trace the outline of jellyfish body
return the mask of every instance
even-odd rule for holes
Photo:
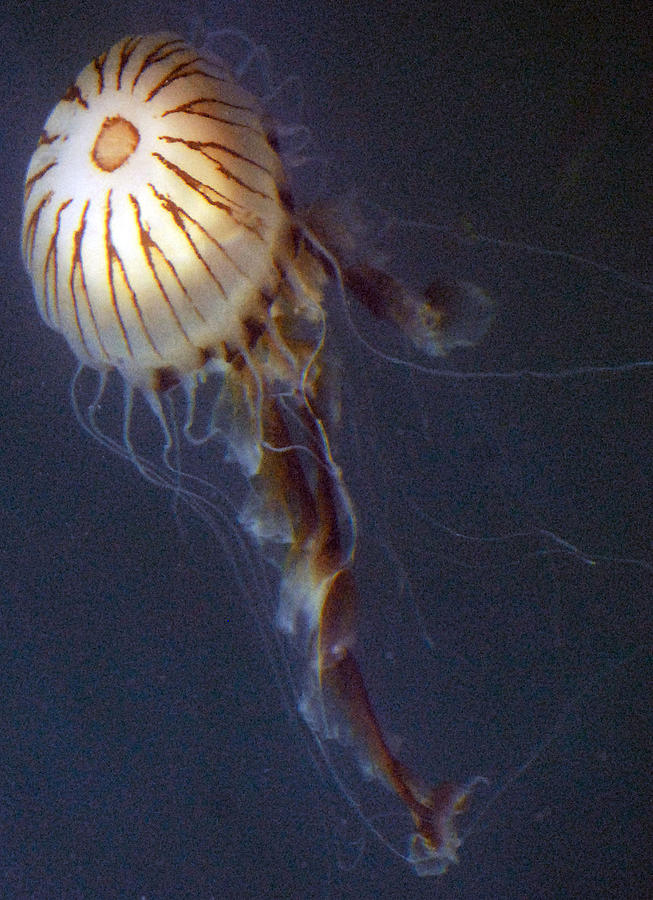
[[[411,291],[366,258],[353,226],[330,204],[295,210],[273,130],[259,101],[236,82],[226,64],[199,52],[172,33],[125,38],[86,67],[49,116],[26,175],[22,251],[40,313],[48,325],[64,336],[81,366],[123,377],[127,398],[140,391],[167,432],[161,401],[166,391],[185,390],[191,419],[196,390],[211,375],[220,376],[214,406],[229,410],[228,445],[252,487],[239,520],[260,545],[282,547],[283,561],[276,622],[303,659],[301,713],[320,742],[337,741],[351,749],[367,773],[372,773],[396,794],[414,821],[408,856],[418,874],[441,874],[457,856],[456,816],[465,808],[473,784],[425,786],[391,751],[376,718],[356,656],[357,589],[352,570],[356,544],[356,519],[342,473],[332,453],[330,435],[336,424],[323,345],[328,322],[325,299],[329,283],[341,284],[373,314],[401,329],[419,349],[434,355],[477,340],[488,326],[491,310],[486,295],[473,285],[434,281],[424,293]]]

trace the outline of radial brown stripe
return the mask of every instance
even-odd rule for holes
[[[191,217],[182,207],[177,207],[180,214],[190,221],[204,234],[208,241],[218,248],[223,255],[240,275],[245,278],[253,284],[251,277],[248,271],[243,270],[234,260],[229,254],[223,245],[198,221]],[[261,236],[257,234],[258,238]]]
[[[196,113],[191,111],[188,115],[201,115],[205,118],[223,125],[236,129],[241,129],[252,132],[253,134],[265,137],[264,131],[246,122],[239,122],[220,116],[209,114]],[[232,107],[246,112],[247,107]],[[216,105],[229,105],[227,104],[222,104],[218,101],[214,101]]]
[[[151,248],[155,248],[168,267],[184,294],[192,311],[196,314],[201,321],[206,322],[205,318],[197,308],[183,285],[173,264],[166,256],[142,224],[140,205],[134,195],[130,194],[130,200],[133,208],[137,226],[139,231],[141,247],[152,275],[175,321],[179,330],[189,344],[193,345],[181,321],[171,300],[161,282],[152,259]]]
[[[72,102],[76,102],[83,106],[86,110],[88,108],[88,104],[82,95],[79,87],[76,83],[72,83],[67,89],[62,98],[62,101]]]
[[[105,236],[104,240],[106,255],[108,277],[112,303],[117,321],[120,327],[125,345],[129,354],[133,359],[133,354],[131,346],[117,301],[115,290],[113,268],[113,260],[115,258],[123,274],[125,284],[135,300],[134,294],[126,277],[123,264],[111,239],[111,232],[110,221],[112,212],[111,203],[111,192],[108,193],[105,221]],[[142,313],[136,303],[135,308],[140,318]]]
[[[200,76],[205,79],[222,84],[232,85],[233,83],[230,77],[217,75],[202,68],[197,68],[179,74],[172,78],[168,76],[163,83],[158,86],[148,95],[147,100],[151,99],[157,92],[171,83],[182,78],[194,76]],[[254,111],[247,107],[242,107],[235,104],[224,103],[214,98],[209,102],[220,103],[225,106],[230,106],[235,109],[249,110],[255,115]],[[194,61],[205,62],[200,56]],[[194,62],[189,60],[184,66]],[[234,125],[239,123],[233,123]]]
[[[218,149],[222,149],[223,145],[217,144],[214,142],[205,142],[188,140],[181,138],[175,138],[167,136],[161,136],[160,139],[170,144],[180,144],[195,152],[214,163],[219,172],[228,180],[242,187],[254,195],[267,200],[276,200],[270,194],[253,187],[239,177],[228,168],[216,157],[205,151],[206,147]],[[237,154],[231,154],[247,162],[252,161]],[[258,166],[259,169],[265,172],[272,177],[270,173],[262,167]]]
[[[239,221],[234,214],[236,206],[239,210],[247,211],[243,205],[219,192],[212,186],[198,180],[184,169],[178,166],[158,152],[153,152],[152,156],[160,161],[162,165],[182,180],[189,188],[197,193],[211,205],[223,211],[240,224],[244,224]],[[218,199],[212,199],[208,192],[212,192]]]
[[[99,95],[104,91],[104,69],[107,57],[107,53],[105,52],[93,59],[93,66],[96,72],[98,81],[97,92]]]
[[[34,245],[40,217],[43,210],[48,204],[52,198],[53,194],[50,190],[41,200],[39,204],[30,216],[27,225],[24,229],[23,246],[23,252],[31,268],[33,257]],[[29,254],[26,248],[29,242]]]
[[[143,74],[151,67],[168,59],[172,56],[180,53],[185,54],[189,48],[185,46],[182,41],[166,41],[152,51],[148,55],[142,62],[140,67],[132,83],[132,89],[134,89]],[[167,69],[164,75],[163,84],[169,78],[171,73],[180,69],[191,63],[195,63],[200,57],[196,55],[192,59],[181,62],[177,64],[171,69]],[[144,100],[148,101],[160,90],[161,82]],[[165,48],[171,48],[164,52]]]
[[[194,59],[185,62],[170,72],[153,88],[145,99],[149,101],[166,88],[175,82],[190,77],[199,76],[223,83],[227,80],[218,76],[212,75],[201,68],[187,69],[187,65],[197,62],[202,60],[199,56]]]
[[[73,202],[70,198],[68,201],[61,205],[57,211],[55,227],[51,235],[43,265],[43,272],[45,291],[46,308],[50,306],[51,310],[48,314],[48,318],[55,323],[56,327],[60,327],[60,316],[58,286],[58,238],[60,230],[61,215],[66,208]],[[54,289],[54,296],[52,304],[48,302],[49,298],[47,295],[48,274],[51,267],[53,274],[52,282]]]
[[[78,298],[75,289],[75,272],[79,271],[86,306],[89,312],[96,336],[105,356],[107,356],[106,349],[102,342],[98,326],[88,293],[85,274],[81,254],[81,247],[86,225],[86,218],[90,203],[88,199],[82,211],[79,227],[73,234],[73,243],[69,281],[70,294],[72,298],[76,324],[80,340],[87,354],[92,358],[92,352],[87,340],[81,323]]]
[[[137,78],[134,82],[134,86],[142,73],[146,71],[149,67],[165,60],[171,56],[180,53],[186,53],[192,49],[181,39],[175,39],[173,40],[165,40],[152,50],[142,61]],[[194,55],[193,62],[198,59],[200,55]]]
[[[251,282],[251,275],[239,266],[229,254],[223,245],[197,220],[192,217],[181,207],[168,198],[161,195],[150,185],[165,209],[172,213],[170,206],[175,207],[173,216],[177,225],[184,233],[197,256],[202,262],[206,270],[215,282],[219,285],[226,300],[228,295],[192,240],[183,223],[184,217],[195,225],[204,235],[223,255],[240,275]]]
[[[196,257],[202,264],[205,269],[222,294],[223,300],[227,301],[227,292],[219,279],[213,272],[211,268],[200,252],[186,228],[183,221],[184,216],[196,225],[204,234],[208,234],[200,225],[170,198],[157,192],[153,185],[150,182],[150,187],[160,203],[162,208],[171,215],[175,224],[183,234],[191,247]]]
[[[161,117],[180,112],[212,119],[216,117],[202,110],[196,111],[192,109],[193,106],[204,103],[218,105],[241,112],[248,112],[256,117],[256,112],[249,106],[231,103],[227,101],[217,99],[214,97],[200,97],[184,103],[163,113]],[[258,134],[263,134],[259,130]]]
[[[160,135],[158,139],[167,143],[181,143],[201,152],[207,147],[223,152],[252,166],[265,173],[273,179],[274,177],[271,171],[266,167],[252,159],[242,154],[225,144],[214,141],[189,141],[185,139],[166,135]],[[216,162],[220,162],[217,158],[205,153],[202,154]],[[273,199],[269,194],[259,194],[267,199]],[[243,183],[243,186],[248,186]]]
[[[38,147],[52,144],[62,136],[60,134],[50,135],[46,131],[42,131],[39,137],[37,144]]]
[[[31,194],[33,188],[36,183],[53,168],[57,165],[56,160],[47,164],[44,168],[40,170],[25,182],[24,195],[24,203],[26,203]]]
[[[122,77],[125,69],[129,63],[132,56],[142,42],[142,37],[135,38],[131,37],[126,39],[121,48],[120,53],[120,58],[116,73],[116,90],[122,90]]]

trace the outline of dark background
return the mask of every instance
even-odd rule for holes
[[[296,117],[299,91],[319,156],[300,181],[308,196],[351,189],[393,214],[449,226],[450,238],[399,226],[395,242],[397,271],[423,285],[438,267],[485,285],[497,301],[497,321],[483,346],[452,358],[451,371],[559,370],[587,364],[614,369],[551,379],[464,379],[401,368],[368,353],[355,338],[345,340],[342,397],[354,440],[337,448],[360,513],[364,660],[382,719],[405,740],[404,753],[426,777],[488,775],[493,787],[475,797],[470,818],[544,740],[547,744],[527,771],[494,802],[461,849],[461,865],[439,880],[420,881],[361,828],[337,789],[310,766],[309,739],[285,712],[250,611],[257,601],[241,596],[229,571],[230,547],[215,547],[184,519],[180,531],[166,498],[81,434],[69,407],[70,353],[39,321],[18,253],[22,176],[46,115],[80,67],[124,34],[188,22],[184,8],[169,15],[157,4],[67,2],[5,5],[2,14],[2,304],[0,691],[0,896],[9,898],[342,897],[643,897],[651,886],[650,846],[645,831],[650,805],[650,373],[642,367],[616,372],[614,368],[650,357],[650,291],[591,268],[511,248],[456,243],[463,222],[481,234],[579,253],[644,282],[650,277],[650,69],[644,57],[647,4],[563,3],[392,4],[227,3],[223,19],[268,48],[275,77],[295,76],[276,103]],[[359,316],[355,322],[378,348],[406,356],[407,349]],[[368,810],[378,828],[393,830],[392,804],[380,796]],[[508,536],[504,541],[471,543],[460,535]]]

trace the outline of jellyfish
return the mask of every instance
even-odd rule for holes
[[[174,457],[181,441],[200,453],[222,454],[239,468],[249,487],[236,513],[240,526],[278,567],[276,628],[300,661],[298,708],[321,747],[339,743],[368,777],[379,781],[398,798],[412,824],[406,857],[419,875],[442,874],[458,857],[457,817],[465,810],[478,778],[459,784],[446,780],[430,785],[400,759],[380,725],[358,657],[359,590],[356,581],[357,517],[333,443],[338,431],[337,364],[325,348],[330,326],[329,297],[347,294],[379,320],[396,329],[422,353],[435,357],[478,342],[492,322],[492,305],[486,293],[473,283],[437,277],[422,291],[406,286],[384,269],[381,256],[371,251],[360,211],[329,200],[297,207],[283,164],[274,125],[259,100],[238,81],[226,63],[170,32],[124,38],[84,68],[48,117],[25,176],[22,252],[42,320],[65,338],[79,365],[76,384],[90,371],[97,379],[97,392],[83,423],[96,438],[129,458],[148,479],[176,490],[201,514],[206,511],[192,487],[178,488],[184,471],[175,471]],[[148,407],[163,437],[163,464],[158,468],[138,453],[132,438],[133,409],[138,398]],[[124,399],[122,443],[111,441],[97,425],[96,414],[110,377],[122,380]],[[200,425],[198,410],[200,396],[209,413]]]
[[[503,300],[494,283],[477,273],[454,278],[429,272],[424,289],[400,274],[377,237],[373,211],[355,197],[300,200],[280,124],[266,103],[218,53],[195,49],[173,33],[125,38],[83,70],[47,121],[26,177],[22,252],[41,317],[68,342],[79,365],[72,386],[73,407],[83,428],[104,447],[122,456],[149,481],[169,491],[174,508],[184,504],[212,531],[220,517],[274,576],[253,586],[275,610],[268,637],[287,657],[291,697],[329,773],[364,824],[385,840],[389,807],[400,853],[419,875],[440,875],[454,862],[471,829],[463,815],[482,780],[467,772],[490,774],[485,765],[457,764],[451,733],[459,721],[481,745],[494,723],[480,736],[435,676],[424,689],[435,741],[420,733],[420,703],[383,709],[379,672],[367,666],[366,619],[399,631],[403,625],[383,605],[393,590],[405,610],[411,572],[401,564],[425,537],[430,581],[421,601],[435,625],[408,664],[423,673],[440,654],[439,674],[459,657],[447,601],[464,625],[484,607],[506,644],[521,626],[535,661],[547,652],[546,642],[519,618],[556,594],[559,566],[580,567],[589,584],[607,560],[613,573],[649,572],[624,554],[587,552],[545,527],[502,537],[496,519],[478,537],[443,522],[455,502],[483,526],[498,470],[510,522],[542,520],[548,495],[539,485],[558,480],[576,512],[580,491],[592,502],[592,471],[594,422],[583,373],[605,372],[605,391],[628,366],[592,365],[592,350],[569,364],[575,411],[589,427],[576,439],[585,457],[569,479],[554,470],[567,392],[558,390],[565,375],[518,371],[488,375],[486,401],[458,422],[461,380],[442,358],[502,339],[505,355],[512,360],[509,334],[537,350],[541,336],[565,334],[564,310],[578,305],[578,347],[597,347],[629,311],[625,302],[605,316],[603,332],[582,311],[587,282],[582,264],[565,286],[562,307],[547,302],[559,288],[554,277],[531,275],[537,292],[521,296],[512,321],[488,330]],[[344,394],[350,370],[371,380],[406,362],[425,421],[398,419],[396,397],[372,383],[388,443],[403,431],[404,442],[371,486],[381,497],[366,498],[350,460],[367,454],[376,467],[373,429],[362,436],[350,428]],[[498,601],[482,575],[466,588],[469,573],[497,572],[497,559],[507,545],[518,552],[505,571],[535,566],[533,581],[508,587]],[[411,432],[438,464],[421,461],[419,484],[410,486]],[[402,746],[393,729],[410,721],[424,759],[415,764],[415,746]],[[496,457],[489,466],[475,450],[478,436],[494,420],[499,438],[477,446]],[[443,557],[456,557],[455,580],[433,566],[435,540]],[[371,537],[385,557],[378,572],[364,565]],[[514,249],[530,263],[523,246],[503,244],[506,280],[510,280]],[[500,392],[507,379],[522,399],[515,413]],[[533,430],[545,401],[556,428]],[[420,224],[412,221],[398,246],[411,248]],[[363,802],[375,793],[384,815],[370,815]],[[391,350],[378,354],[372,333],[388,336]],[[481,695],[483,662],[479,661],[472,690]],[[521,779],[545,744],[516,769]],[[344,321],[350,344],[332,340]],[[483,244],[471,228],[463,230],[473,248]],[[597,596],[612,596],[609,583],[598,582]],[[403,545],[395,555],[382,529]],[[556,637],[564,645],[563,628],[552,614]],[[613,526],[609,498],[600,514]],[[462,455],[479,469],[471,478]],[[586,636],[575,632],[580,655]],[[379,509],[386,518],[374,535]],[[528,517],[526,493],[536,509]],[[429,769],[443,774],[423,781]]]

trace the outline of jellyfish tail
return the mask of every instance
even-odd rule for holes
[[[453,864],[458,862],[457,851],[461,844],[456,828],[456,818],[466,811],[471,793],[476,784],[486,779],[476,777],[462,787],[446,780],[429,786],[396,756],[384,734],[373,707],[364,678],[355,655],[355,623],[358,594],[351,571],[345,568],[338,572],[332,580],[321,605],[318,638],[317,681],[306,685],[311,696],[311,715],[306,720],[324,736],[354,748],[359,765],[368,777],[378,778],[398,798],[412,818],[414,829],[409,838],[407,859],[418,876],[442,875]],[[315,710],[321,710],[322,716],[315,716]]]
[[[467,810],[472,791],[478,783],[487,783],[483,777],[472,778],[466,785],[461,786],[448,782],[443,782],[425,790],[418,785],[410,773],[405,772],[404,779],[414,799],[414,805],[411,810],[416,828],[409,840],[408,861],[418,876],[425,877],[444,874],[450,865],[459,863],[457,852],[462,842],[456,830],[456,819]]]

